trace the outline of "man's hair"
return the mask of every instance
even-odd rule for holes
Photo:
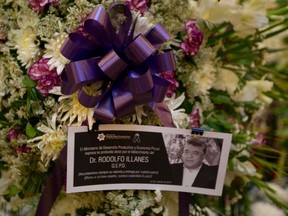
[[[221,153],[222,149],[223,139],[220,139],[214,138],[215,143],[219,149]]]
[[[188,139],[186,144],[187,144],[197,147],[202,147],[203,149],[204,154],[206,154],[206,146],[205,141],[204,143],[201,139],[197,138],[190,138]]]

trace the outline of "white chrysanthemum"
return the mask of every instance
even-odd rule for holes
[[[285,212],[276,206],[270,203],[261,201],[256,202],[251,205],[252,216],[284,216],[286,215]]]
[[[237,75],[232,71],[227,69],[221,68],[218,70],[218,74],[216,80],[213,85],[213,88],[219,90],[226,91],[231,95],[233,94],[237,87],[239,79]]]
[[[64,68],[65,65],[69,60],[62,55],[60,51],[61,47],[64,43],[67,37],[67,34],[65,33],[55,33],[51,39],[46,39],[47,43],[48,42],[45,46],[46,50],[45,51],[44,58],[50,58],[49,62],[48,60],[49,70],[56,68],[58,74],[60,74]]]
[[[87,120],[89,128],[91,129],[93,124],[95,121],[93,117],[94,113],[94,108],[89,108],[85,107],[79,103],[78,96],[77,98],[78,94],[76,92],[75,94],[66,96],[61,96],[59,99],[60,103],[61,103],[59,108],[58,111],[59,112],[61,116],[63,116],[61,120],[64,122],[68,121],[67,124],[69,126],[81,126],[84,121]]]
[[[44,125],[37,127],[38,130],[44,133],[44,135],[28,140],[28,143],[32,143],[39,141],[37,145],[37,146],[41,151],[41,159],[45,164],[45,166],[49,166],[48,165],[51,160],[56,160],[58,157],[67,140],[67,135],[62,127],[62,125],[56,126],[56,122],[57,114],[53,114],[52,118],[51,119],[47,119],[48,126]]]
[[[184,101],[185,99],[185,95],[183,92],[177,99],[175,94],[173,94],[171,98],[165,98],[165,101],[171,113],[174,125],[178,128],[184,128],[187,126],[188,122],[188,116],[185,112],[185,108],[184,110],[183,108],[177,109]]]
[[[29,68],[34,61],[39,56],[40,50],[36,43],[36,33],[34,33],[31,29],[27,28],[28,29],[23,29],[15,31],[15,47],[17,50],[17,58],[25,68]]]
[[[266,92],[271,91],[271,90],[273,86],[273,82],[266,80],[254,80],[250,81],[247,81],[246,84],[241,91],[232,96],[232,99],[236,101],[245,102],[254,101],[257,97],[258,99],[262,99],[264,98],[262,92]],[[270,98],[265,98],[265,103],[266,101],[268,103],[272,101],[268,99]]]

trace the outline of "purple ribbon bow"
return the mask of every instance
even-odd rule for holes
[[[115,118],[123,117],[135,113],[135,106],[148,103],[155,105],[162,102],[171,83],[157,75],[162,72],[175,70],[175,60],[172,50],[158,51],[160,46],[169,39],[169,35],[161,25],[157,24],[149,31],[144,35],[140,34],[133,38],[136,20],[132,25],[132,15],[130,10],[126,6],[121,3],[113,3],[109,9],[109,13],[100,5],[96,6],[93,11],[84,23],[84,29],[87,35],[76,33],[71,33],[61,48],[61,53],[72,62],[66,65],[61,75],[62,80],[61,89],[63,94],[72,94],[78,91],[78,99],[81,104],[86,107],[95,107],[94,114],[95,119],[105,122],[112,122]],[[116,31],[111,22],[118,13],[123,13],[126,19]],[[98,92],[90,90],[96,85],[100,85]]]

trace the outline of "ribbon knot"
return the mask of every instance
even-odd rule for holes
[[[61,87],[62,94],[72,94],[78,91],[78,99],[81,104],[86,107],[95,107],[94,112],[94,117],[99,120],[105,122],[112,122],[115,118],[123,117],[135,113],[135,106],[148,103],[161,103],[166,95],[170,82],[158,76],[161,72],[170,71],[175,69],[175,62],[172,50],[159,51],[160,46],[169,39],[169,35],[161,25],[157,24],[144,35],[140,34],[133,38],[136,20],[132,26],[132,15],[130,10],[126,6],[121,3],[110,4],[109,13],[100,5],[96,6],[84,23],[84,29],[87,35],[83,35],[79,33],[71,33],[61,48],[61,53],[72,62],[66,65],[61,75],[62,80]],[[116,31],[112,24],[113,18],[120,14],[125,15],[125,19],[120,25]]]

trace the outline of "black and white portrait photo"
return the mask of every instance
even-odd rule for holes
[[[215,163],[210,165],[208,162],[207,157],[211,158],[216,151],[215,158],[219,156],[221,152],[217,150],[210,150],[210,142],[214,141],[214,139],[205,139],[189,137],[186,141],[183,147],[183,150],[181,156],[182,163],[172,164],[172,170],[173,176],[175,180],[175,184],[191,187],[198,187],[209,188],[214,189],[216,184],[217,175],[218,169],[218,164]]]

